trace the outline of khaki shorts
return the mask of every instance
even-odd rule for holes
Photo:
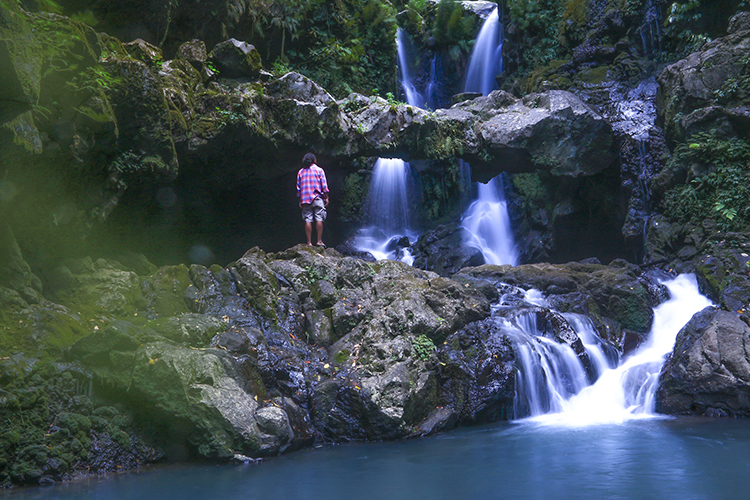
[[[302,204],[302,217],[304,222],[325,221],[327,216],[327,213],[323,199],[317,196],[310,204]]]

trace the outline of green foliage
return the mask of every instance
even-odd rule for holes
[[[569,47],[563,33],[571,33],[579,31],[584,22],[585,14],[585,4],[560,0],[518,0],[508,4],[510,20],[517,31],[523,33],[522,42],[526,45],[520,48],[519,74],[523,75],[534,69],[545,66],[555,59],[564,59]],[[577,40],[581,37],[577,35],[573,37]]]
[[[268,47],[267,59],[273,61],[275,71],[297,71],[313,79],[335,95],[343,97],[354,90],[365,93],[374,86],[380,88],[394,88],[396,83],[394,66],[395,52],[396,11],[389,1],[377,0],[339,0],[335,2],[326,2],[322,0],[267,0],[251,2],[258,23],[267,29],[258,32],[258,41],[255,45]]]
[[[701,16],[698,10],[701,5],[700,0],[690,0],[685,3],[673,2],[671,5],[663,25],[664,31],[664,38],[669,41],[673,48],[672,53],[667,55],[668,59],[675,60],[697,51],[706,43],[710,41],[709,37],[702,33],[695,33],[693,30],[694,25],[700,20]]]
[[[724,82],[720,88],[715,90],[712,97],[720,104],[724,105],[732,101],[742,101],[747,102],[750,98],[750,54],[746,54],[740,60],[738,65],[740,69],[739,75],[730,77]]]
[[[325,278],[324,274],[318,268],[310,266],[305,266],[306,280],[308,285],[311,285],[316,282]]]
[[[413,349],[416,355],[420,360],[425,361],[429,360],[430,358],[436,350],[436,347],[433,342],[430,338],[423,334],[411,339]]]
[[[66,83],[76,93],[87,93],[96,97],[93,101],[87,101],[75,109],[79,112],[98,122],[104,123],[113,122],[115,136],[119,135],[117,123],[114,110],[108,97],[109,93],[116,89],[122,82],[121,78],[115,76],[99,63],[83,70]]]
[[[430,169],[419,174],[419,183],[421,191],[421,212],[430,225],[454,215],[459,208],[464,195],[465,185],[461,182],[460,167],[455,162]]]
[[[548,200],[553,199],[546,184],[544,184],[538,172],[532,173],[521,173],[512,175],[512,182],[519,194],[524,200],[524,205],[528,210],[532,210],[537,207],[544,206]]]
[[[671,169],[689,168],[691,173],[687,183],[676,187],[667,192],[662,203],[666,215],[675,220],[682,222],[692,221],[697,222],[707,218],[715,218],[720,226],[726,230],[743,230],[750,226],[750,174],[746,167],[750,159],[750,143],[737,138],[729,139],[717,137],[716,131],[694,135],[688,143],[683,143],[677,146],[669,165]]]
[[[473,17],[469,16],[464,16],[461,2],[454,0],[441,0],[438,4],[436,14],[432,24],[431,35],[435,44],[439,46],[444,45],[455,45],[464,50],[470,50],[470,41],[473,41],[475,21]]]

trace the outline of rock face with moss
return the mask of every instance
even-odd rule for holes
[[[41,82],[39,105],[47,110],[65,104],[67,112],[39,113],[33,120],[0,132],[7,139],[22,140],[41,155],[30,154],[14,147],[1,152],[5,162],[14,166],[7,177],[16,191],[28,194],[12,198],[5,208],[11,215],[8,222],[30,261],[51,260],[58,254],[77,255],[77,247],[114,213],[127,220],[129,210],[140,210],[145,202],[161,213],[176,201],[159,197],[177,185],[201,211],[219,211],[207,218],[226,216],[212,199],[216,192],[252,190],[259,179],[274,184],[297,169],[300,157],[312,147],[323,162],[347,171],[357,159],[370,156],[397,156],[446,162],[459,157],[471,160],[479,179],[489,178],[503,171],[540,171],[554,178],[566,178],[565,187],[578,192],[581,180],[616,171],[612,153],[612,130],[603,119],[571,94],[558,91],[536,94],[520,100],[501,92],[431,113],[393,100],[354,94],[336,101],[324,88],[301,74],[291,72],[275,77],[263,70],[258,50],[238,40],[221,42],[204,55],[196,39],[178,53],[187,59],[166,60],[161,49],[141,39],[125,44],[62,16],[34,16],[19,12],[37,27],[35,36],[46,50],[45,63],[54,67],[74,58],[83,61],[80,74],[58,70],[47,72]],[[50,247],[47,242],[58,235],[66,244]],[[62,163],[78,165],[70,170],[55,168]],[[601,196],[615,199],[608,186]],[[187,219],[177,224],[193,226]],[[80,42],[65,44],[68,37]],[[31,164],[33,168],[14,167]]]
[[[722,135],[746,137],[748,122],[746,85],[749,71],[748,50],[750,46],[750,13],[742,12],[733,17],[729,24],[728,35],[708,43],[698,52],[665,68],[659,77],[658,108],[669,138],[673,140],[681,141],[699,132],[706,132],[713,129],[720,130]]]
[[[0,10],[0,71],[4,76],[0,85],[0,124],[10,121],[20,114],[31,110],[38,101],[40,87],[42,60],[41,45],[34,37],[25,16],[17,5],[11,2]]]

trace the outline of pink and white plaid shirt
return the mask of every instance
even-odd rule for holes
[[[325,194],[329,192],[325,173],[323,169],[314,164],[309,167],[300,169],[297,175],[297,196],[302,204],[309,204],[317,197]]]

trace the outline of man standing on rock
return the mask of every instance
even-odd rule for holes
[[[311,240],[313,219],[316,223],[317,246],[326,247],[322,240],[323,222],[326,218],[327,214],[326,208],[329,202],[329,191],[324,170],[316,165],[317,160],[314,154],[308,153],[302,158],[302,166],[297,175],[297,195],[305,224],[305,229],[308,246],[312,246]]]

